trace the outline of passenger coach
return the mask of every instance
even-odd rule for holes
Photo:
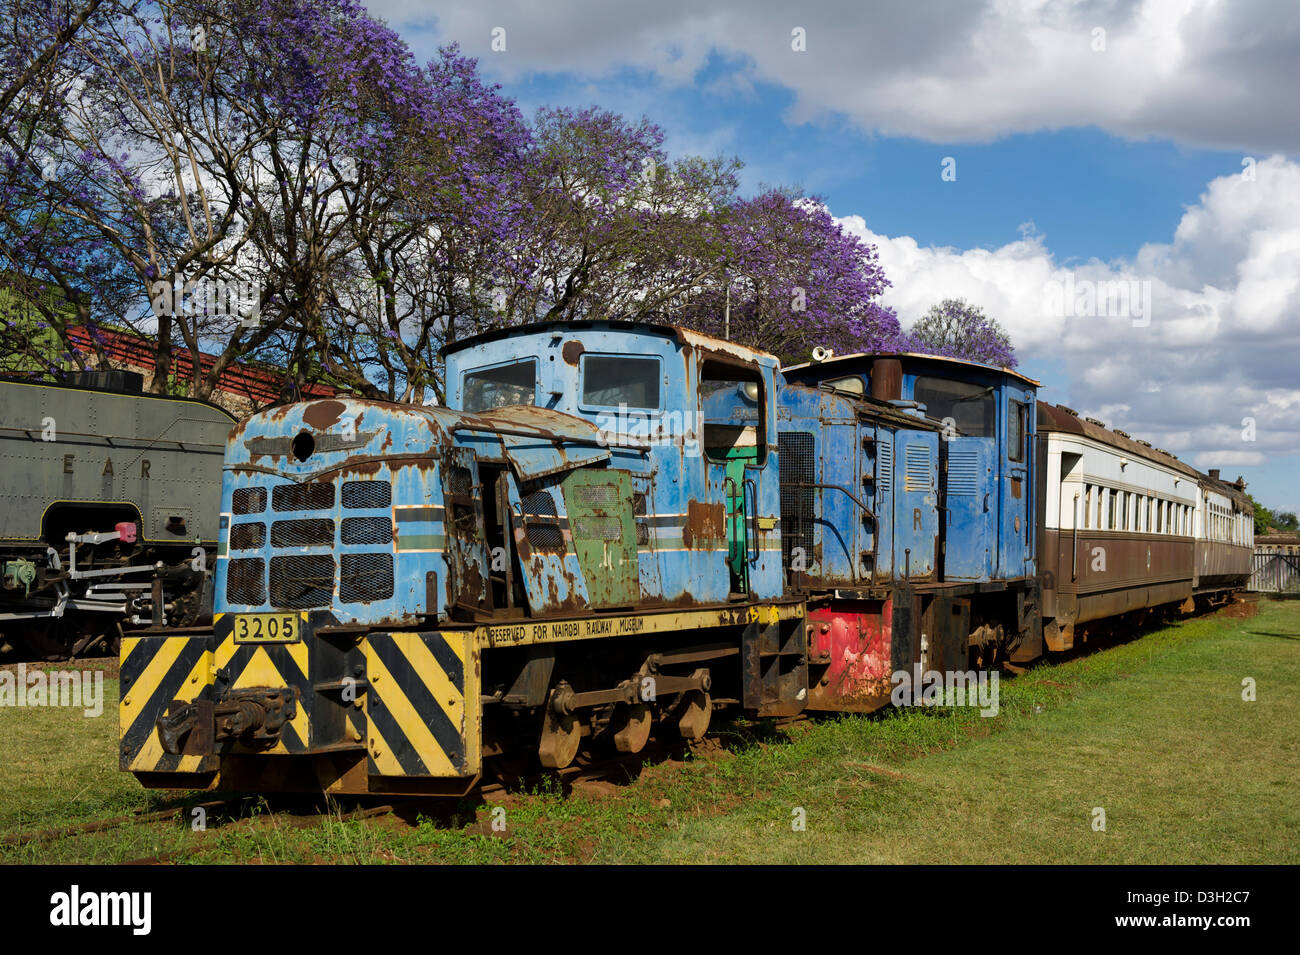
[[[1060,405],[1038,402],[1038,419],[1040,555],[1045,643],[1050,650],[1063,651],[1074,646],[1077,628],[1133,613],[1162,607],[1190,612],[1197,603],[1220,603],[1249,579],[1253,549],[1253,510],[1240,480],[1230,484],[1219,480],[1217,470],[1205,475],[1168,453]]]

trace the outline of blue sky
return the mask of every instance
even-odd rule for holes
[[[527,113],[542,105],[599,105],[663,125],[671,154],[733,154],[744,160],[743,186],[796,185],[822,198],[836,218],[877,246],[892,288],[885,298],[907,326],[937,300],[952,295],[974,300],[1008,327],[1026,373],[1044,380],[1043,399],[1065,403],[1232,478],[1241,473],[1265,505],[1300,511],[1296,450],[1300,429],[1300,100],[1291,93],[1300,59],[1300,4],[1262,0],[1171,4],[1156,0],[1008,0],[1004,2],[820,3],[796,10],[777,2],[656,3],[653,7],[557,0],[540,7],[514,0],[427,5],[374,0],[369,9],[389,22],[424,60],[442,43],[458,41]],[[1153,302],[1150,315],[1064,315],[1044,309],[1044,289],[1064,283],[1134,282]],[[956,159],[956,181],[940,178],[944,157]]]

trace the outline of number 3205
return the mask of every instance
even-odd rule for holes
[[[234,627],[234,639],[236,643],[290,643],[299,641],[298,620],[296,614],[241,614],[235,616]]]

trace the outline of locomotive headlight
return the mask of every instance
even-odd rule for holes
[[[751,401],[757,402],[759,395],[759,382],[747,382],[743,384],[742,389],[744,396]]]

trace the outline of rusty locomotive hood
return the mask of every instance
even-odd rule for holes
[[[368,459],[434,458],[449,447],[467,447],[486,457],[505,458],[524,481],[607,460],[610,453],[594,423],[565,413],[532,406],[509,406],[476,413],[463,412],[439,406],[423,406],[350,398],[334,398],[279,406],[248,417],[233,430],[226,459],[226,469],[268,471],[299,481],[316,479],[341,466],[361,468]]]

